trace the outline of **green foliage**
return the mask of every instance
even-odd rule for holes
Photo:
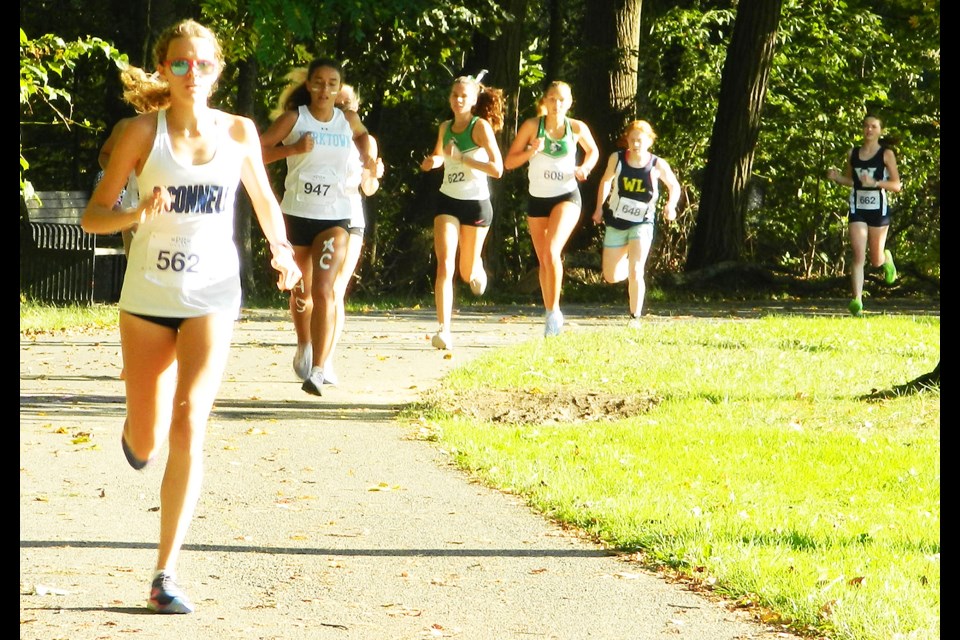
[[[749,260],[783,267],[800,277],[836,276],[845,273],[847,191],[824,181],[828,166],[841,166],[849,149],[859,142],[863,115],[874,112],[882,116],[889,133],[898,141],[897,151],[904,190],[893,197],[895,215],[888,242],[900,259],[922,274],[939,278],[939,92],[939,2],[922,0],[905,2],[858,0],[788,0],[784,6],[755,158],[751,204],[747,219]],[[697,180],[704,169],[726,45],[733,27],[731,10],[712,7],[720,3],[680,2],[652,20],[649,34],[641,41],[642,59],[639,105],[641,118],[646,110],[660,137],[655,151],[670,160],[690,198],[682,218],[695,215],[698,196]],[[673,256],[662,253],[652,256],[662,262]]]
[[[939,1],[932,0],[785,0],[755,160],[744,258],[802,278],[834,278],[846,272],[846,191],[823,180],[827,166],[841,164],[848,149],[859,141],[862,114],[877,110],[896,139],[904,190],[893,198],[896,213],[888,241],[904,274],[939,280],[939,152],[940,140]],[[262,131],[292,68],[305,66],[313,57],[332,56],[345,61],[345,80],[359,88],[362,119],[379,140],[387,170],[379,195],[370,200],[370,222],[357,285],[364,292],[419,296],[432,291],[432,227],[427,201],[433,189],[431,178],[420,174],[418,164],[434,143],[438,123],[448,117],[447,97],[451,76],[483,67],[483,46],[511,21],[524,20],[519,74],[518,119],[531,115],[543,82],[551,34],[548,3],[528,4],[526,16],[508,16],[503,2],[472,0],[452,4],[431,0],[335,0],[320,3],[303,0],[177,0],[176,15],[196,14],[222,37],[228,64],[214,101],[229,110],[238,92],[239,62],[256,61],[254,117]],[[659,136],[653,151],[671,162],[685,190],[677,224],[660,226],[647,270],[649,278],[682,268],[700,196],[699,183],[706,162],[723,65],[736,14],[736,3],[726,0],[673,0],[643,5],[636,116],[651,121]],[[114,63],[105,65],[95,49],[112,56],[108,26],[98,30],[105,7],[86,9],[69,29],[74,36],[82,27],[99,36],[65,43],[21,44],[21,190],[26,170],[42,188],[83,188],[95,163],[96,135],[121,113],[106,113],[103,104],[110,105]],[[526,173],[519,169],[501,178],[495,231],[497,279],[512,287],[535,265],[525,222]],[[581,59],[582,23],[590,2],[568,0],[560,3],[559,77],[572,82],[576,98],[578,69],[593,62]],[[599,229],[585,222],[568,245],[571,263],[583,262],[572,253],[598,254]],[[75,5],[69,0],[44,0],[45,11],[29,13],[20,22],[41,33],[42,16],[55,16]],[[282,193],[283,162],[269,166],[276,193]],[[575,102],[572,113],[590,123],[590,116]],[[510,117],[501,144],[511,143]],[[138,52],[128,37],[128,54]]]
[[[71,94],[65,87],[69,77],[81,59],[95,55],[101,54],[114,63],[118,68],[127,63],[127,57],[109,43],[97,37],[87,37],[69,42],[54,34],[45,34],[33,40],[20,28],[20,105],[21,127],[34,115],[35,104],[40,101],[51,110],[55,117],[53,123],[69,128],[74,125],[89,126],[88,120],[75,121],[73,115],[73,102]],[[20,196],[31,197],[33,190],[32,184],[24,176],[30,165],[23,153],[23,143],[21,138],[20,151]]]

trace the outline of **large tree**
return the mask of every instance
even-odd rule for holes
[[[614,142],[627,123],[637,117],[636,106],[638,78],[639,44],[642,0],[613,0],[609,2],[588,3],[584,12],[583,45],[580,51],[580,72],[576,85],[574,115],[589,123],[601,153],[601,163],[582,188],[584,214],[587,218],[594,209],[597,189],[602,172],[604,160],[613,149]],[[567,245],[572,249],[583,246],[588,236],[582,232],[589,229],[590,225],[582,225]]]
[[[782,4],[782,0],[740,0],[722,74],[719,98],[703,183],[701,200],[696,223],[690,239],[686,268],[690,271],[726,261],[740,260],[745,238],[745,218],[754,151],[760,128],[761,114],[773,59]]]
[[[636,107],[639,35],[642,0],[614,0],[590,5],[584,14],[583,43],[577,94],[575,98],[578,115],[590,122],[596,139],[602,148],[609,146],[630,119],[636,117]]]

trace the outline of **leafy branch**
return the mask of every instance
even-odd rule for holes
[[[73,118],[73,103],[71,94],[62,87],[66,78],[75,68],[79,60],[93,55],[102,54],[119,68],[125,67],[128,63],[126,54],[122,54],[110,43],[100,38],[90,36],[69,42],[53,34],[46,34],[32,40],[20,28],[20,88],[21,126],[25,124],[24,116],[34,114],[34,106],[38,101],[48,106],[55,115],[54,124],[64,126],[68,129],[77,123]],[[32,186],[24,177],[30,165],[24,156],[22,142],[20,148],[20,195],[30,197],[33,191]]]

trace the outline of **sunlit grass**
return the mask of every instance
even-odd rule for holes
[[[475,396],[485,389],[653,394],[663,400],[642,415],[586,424],[494,424],[448,415],[441,404],[419,407],[442,445],[454,452],[459,463],[491,484],[523,496],[549,517],[578,526],[617,549],[642,552],[651,563],[681,572],[734,598],[746,598],[773,612],[774,619],[800,629],[814,629],[838,639],[876,640],[940,638],[940,405],[938,391],[871,402],[860,398],[873,389],[893,387],[933,368],[939,358],[939,319],[886,316],[862,319],[777,317],[754,320],[649,322],[641,330],[613,329],[536,340],[485,356],[453,372],[444,388]]]
[[[116,305],[105,304],[85,305],[74,304],[70,305],[56,305],[20,300],[20,334],[27,334],[96,328],[117,327],[118,311]]]

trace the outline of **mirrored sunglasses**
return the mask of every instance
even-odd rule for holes
[[[192,68],[195,74],[204,75],[208,75],[216,72],[217,68],[216,62],[209,60],[198,60],[183,58],[179,58],[165,62],[174,76],[185,76]]]

